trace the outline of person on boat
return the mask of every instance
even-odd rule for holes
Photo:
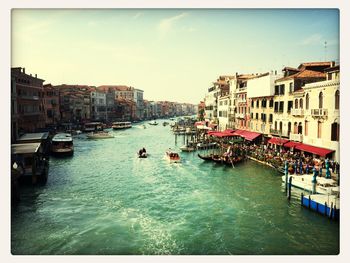
[[[146,150],[143,146],[142,152],[145,153],[146,153]]]
[[[142,156],[143,152],[143,150],[141,148],[139,151],[139,156]]]

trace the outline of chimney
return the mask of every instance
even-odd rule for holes
[[[25,74],[25,68],[21,68],[23,69],[23,73]]]
[[[37,74],[35,74],[35,78],[37,78]]]
[[[277,75],[277,70],[275,70],[275,75]]]

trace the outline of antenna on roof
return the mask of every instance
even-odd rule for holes
[[[325,58],[324,58],[326,62],[327,60],[327,41],[325,41],[324,44],[325,54]]]

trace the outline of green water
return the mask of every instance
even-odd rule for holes
[[[169,164],[163,157],[167,148],[171,147],[175,149],[183,144],[182,136],[177,139],[177,146],[169,127],[147,125],[147,130],[136,125],[131,129],[120,131],[112,131],[116,138],[103,140],[87,140],[84,134],[74,138],[75,152],[73,157],[61,159],[51,158],[49,178],[47,184],[41,187],[22,186],[22,199],[18,206],[12,208],[11,247],[12,254],[73,254],[86,255],[95,254],[114,255],[197,254],[218,254],[337,254],[339,250],[339,223],[331,221],[302,207],[297,199],[300,193],[296,192],[291,201],[287,201],[279,174],[269,168],[251,161],[246,162],[233,168],[202,161],[195,153],[180,153],[183,162],[179,164]],[[136,158],[136,151],[145,146],[151,157],[145,159]]]

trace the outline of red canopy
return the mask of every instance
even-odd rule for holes
[[[278,145],[282,145],[288,142],[289,140],[276,137],[271,138],[268,142],[269,143]]]
[[[230,133],[223,131],[225,132],[217,131],[210,131],[209,130],[208,135],[218,137],[229,137],[236,136],[232,133]]]
[[[246,131],[245,132],[242,136],[243,137],[247,140],[251,141],[255,139],[259,136],[261,135],[261,133]]]
[[[301,143],[301,144],[296,146],[295,149],[296,149],[307,152],[315,154],[321,156],[325,156],[330,153],[334,152],[334,150],[332,150],[324,148],[317,147]]]
[[[300,142],[290,141],[286,143],[282,146],[290,148],[295,148],[296,146],[302,144]]]

